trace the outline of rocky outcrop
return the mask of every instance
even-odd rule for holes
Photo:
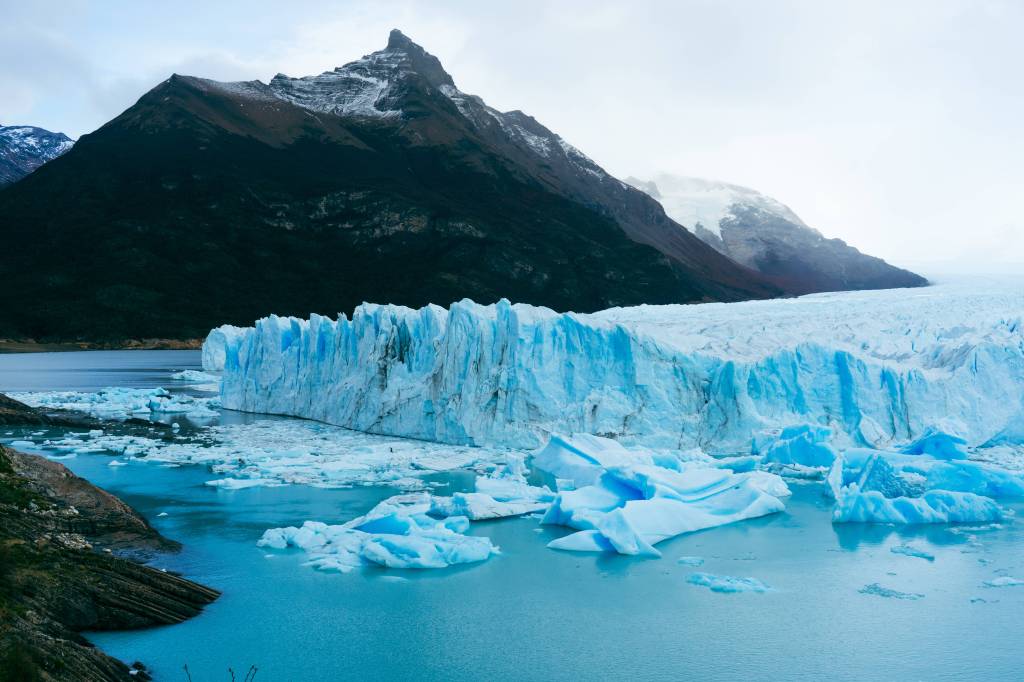
[[[129,559],[178,548],[178,544],[163,537],[128,505],[70,472],[59,463],[0,447],[0,680],[82,680],[117,681],[149,679],[141,665],[131,668],[101,652],[79,635],[79,631],[139,628],[180,622],[198,614],[219,593],[181,577],[145,566]]]

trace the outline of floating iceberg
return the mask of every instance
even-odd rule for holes
[[[449,497],[432,496],[431,513],[442,516],[464,516],[472,521],[518,516],[546,510],[556,496],[548,488],[528,485],[524,477],[525,467],[522,458],[511,456],[512,462],[491,475],[477,477],[475,481],[475,492],[458,492]]]
[[[833,522],[854,522],[908,524],[995,522],[1005,518],[1005,512],[992,497],[1017,496],[1024,494],[1024,477],[983,463],[963,461],[949,461],[922,454],[914,455],[866,449],[848,449],[835,460],[827,478],[828,490],[836,502],[833,514]]]
[[[632,555],[661,556],[654,544],[678,535],[782,511],[784,504],[764,488],[789,491],[778,477],[760,471],[758,476],[734,473],[728,470],[662,459],[630,451],[613,441],[592,436],[582,436],[577,438],[554,437],[534,459],[534,466],[555,476],[573,478],[575,489],[559,491],[545,514],[543,524],[568,526],[579,531],[548,543],[550,548],[577,551],[611,551]]]
[[[470,524],[466,517],[456,516],[440,519],[430,516],[431,502],[429,494],[412,494],[390,498],[380,503],[365,515],[341,525],[329,525],[308,520],[300,527],[275,528],[265,531],[257,546],[278,549],[292,546],[310,553],[309,565],[322,570],[350,571],[362,565],[375,564],[391,568],[442,568],[454,565],[484,561],[498,551],[488,538],[464,535]]]
[[[727,593],[735,593],[748,592],[763,593],[771,591],[771,588],[759,580],[748,577],[718,576],[706,573],[693,573],[687,579],[688,583],[705,587],[714,592]]]
[[[1024,377],[1024,288],[994,284],[946,284],[923,289],[820,294],[791,299],[724,304],[632,307],[582,315],[505,302],[484,306],[465,300],[446,309],[433,305],[417,310],[391,305],[362,305],[349,318],[264,318],[248,329],[214,330],[206,343],[207,370],[224,366],[222,400],[229,409],[301,416],[365,431],[453,443],[539,448],[551,433],[590,433],[648,447],[684,450],[697,447],[717,456],[751,452],[756,434],[797,424],[812,425],[777,448],[772,457],[825,463],[830,453],[817,438],[817,427],[832,429],[830,446],[890,448],[913,441],[923,454],[960,453],[965,449],[1024,443],[1024,409],[1019,396]],[[952,413],[960,421],[962,441],[928,439],[926,429]]]
[[[257,545],[272,548],[298,547],[311,553],[310,565],[318,568],[345,571],[370,563],[396,568],[440,568],[457,564],[482,561],[498,551],[486,537],[466,536],[470,521],[475,521],[522,515],[542,510],[549,505],[554,495],[549,489],[529,485],[525,478],[525,464],[523,458],[514,454],[509,456],[508,462],[486,476],[479,476],[475,481],[476,492],[456,493],[451,496],[434,496],[427,493],[416,493],[396,496],[383,501],[367,514],[343,525],[334,526],[308,521],[300,528],[290,527],[267,530]]]

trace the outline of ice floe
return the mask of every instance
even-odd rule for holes
[[[546,448],[534,458],[534,466],[556,476],[573,478],[576,488],[558,492],[543,518],[543,524],[569,526],[578,532],[551,541],[548,546],[555,549],[578,551],[614,551],[622,554],[660,556],[655,544],[678,535],[782,511],[785,506],[777,497],[765,491],[765,487],[776,489],[785,487],[781,480],[763,472],[758,476],[734,473],[729,470],[631,453],[612,441],[591,436],[578,438],[553,437]],[[766,487],[766,476],[773,480]]]
[[[428,494],[410,494],[391,498],[380,503],[366,514],[341,525],[329,525],[308,520],[300,527],[275,528],[266,531],[257,544],[262,547],[277,549],[293,547],[306,551],[310,556],[308,564],[319,569],[346,572],[367,564],[375,564],[391,568],[442,568],[458,564],[480,562],[499,552],[489,538],[464,535],[471,521],[463,516],[437,518],[429,515],[432,504]]]
[[[707,573],[693,573],[687,578],[687,582],[694,585],[705,587],[714,592],[727,593],[735,593],[748,592],[763,593],[771,591],[770,587],[761,581],[754,578],[712,575]]]

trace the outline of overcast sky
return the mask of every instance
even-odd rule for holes
[[[299,76],[322,72],[384,46],[389,29],[397,27],[440,58],[460,88],[502,110],[522,108],[619,177],[666,172],[725,180],[753,187],[790,205],[809,225],[898,264],[964,259],[1003,267],[1024,261],[1024,222],[1020,205],[1024,187],[1024,2],[1009,0],[873,0],[606,2],[480,2],[264,2],[256,1],[94,2],[67,0],[55,3],[0,0],[0,124],[31,124],[77,136],[99,127],[173,72],[227,80],[268,79],[278,72]]]

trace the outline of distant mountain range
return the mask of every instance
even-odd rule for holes
[[[226,83],[175,74],[155,87],[124,113],[77,142],[71,150],[0,192],[0,239],[18,248],[0,250],[0,338],[108,342],[145,338],[197,338],[221,323],[246,324],[266,314],[346,313],[364,301],[420,306],[469,298],[486,303],[502,298],[583,313],[613,306],[766,298],[809,291],[807,279],[785,276],[710,245],[680,225],[650,195],[616,179],[552,131],[521,111],[500,112],[458,89],[439,61],[398,31],[391,32],[386,48],[318,76]]]
[[[839,239],[829,239],[813,228],[808,226],[787,206],[752,189],[722,182],[663,174],[647,181],[627,177],[627,182],[643,190],[661,203],[668,215],[715,249],[739,263],[758,271],[791,293],[924,286],[928,281],[913,273],[890,265],[881,259],[864,254]]]
[[[64,340],[199,336],[220,323],[248,323],[265,314],[347,313],[364,300],[412,305],[445,304],[467,297],[486,303],[502,297],[564,310],[591,311],[615,305],[748,299],[781,295],[785,291],[757,273],[725,257],[669,219],[655,199],[612,177],[564,140],[521,111],[499,112],[457,88],[438,60],[395,30],[385,49],[319,76],[227,83],[176,75],[161,83],[120,116],[78,141],[72,150],[0,193],[0,238],[19,247],[0,251],[5,286],[0,291],[0,337]]]
[[[0,126],[0,188],[17,181],[24,177],[45,163],[63,154],[73,146],[73,140],[62,133],[54,133],[34,126]]]

